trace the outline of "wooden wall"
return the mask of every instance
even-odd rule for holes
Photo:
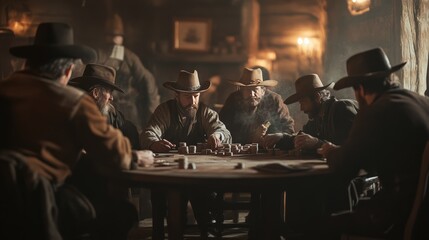
[[[346,1],[327,0],[328,21],[327,30],[327,47],[325,65],[325,75],[335,81],[346,75],[346,59],[355,53],[376,47],[382,47],[388,55],[392,65],[407,61],[407,65],[398,74],[404,87],[420,93],[423,93],[426,88],[426,75],[428,48],[428,2],[423,0],[393,0],[389,1],[373,0],[370,11],[361,15],[353,16],[348,12]],[[351,89],[340,91],[334,94],[341,96],[353,98],[354,96]]]
[[[300,76],[311,73],[318,73],[324,82],[323,57],[325,50],[326,33],[325,32],[327,17],[325,0],[305,0],[295,1],[273,0],[261,0],[260,29],[260,49],[266,48],[274,50],[278,58],[274,61],[272,77],[280,82],[279,86],[275,88],[275,91],[281,94],[285,98],[294,93],[295,93],[294,82]],[[318,40],[317,52],[311,56],[304,55],[299,49],[297,42],[298,37],[306,37],[313,38]],[[301,112],[299,104],[295,103],[288,106],[295,121],[297,130],[301,129],[303,124],[307,121],[307,116]]]

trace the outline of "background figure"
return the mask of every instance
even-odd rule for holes
[[[216,109],[216,106],[220,103],[218,99],[219,99],[219,86],[222,82],[221,76],[219,75],[214,75],[209,78],[209,80],[211,84],[209,88],[204,92],[201,93],[200,97],[200,101],[207,105],[209,107],[217,111],[221,109]]]
[[[97,62],[101,64],[110,66],[115,69],[117,74],[116,79],[116,83],[120,88],[124,90],[125,94],[114,94],[114,105],[124,114],[125,118],[129,120],[135,124],[139,132],[143,129],[149,118],[160,102],[160,98],[157,85],[153,75],[149,70],[144,67],[140,59],[135,53],[123,46],[124,36],[124,29],[122,21],[119,15],[115,14],[106,21],[105,43],[100,46],[97,50],[98,58]]]
[[[10,48],[15,37],[13,31],[7,28],[0,28],[0,80],[3,80],[13,72],[12,60],[12,56],[9,53],[9,48]]]

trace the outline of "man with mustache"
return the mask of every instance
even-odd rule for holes
[[[82,76],[70,80],[69,85],[79,88],[85,91],[94,99],[102,114],[106,117],[109,124],[116,128],[121,130],[124,135],[130,140],[133,149],[137,149],[140,147],[139,136],[136,126],[125,118],[122,113],[112,105],[113,97],[113,92],[116,91],[123,93],[125,92],[115,84],[116,78],[116,71],[111,67],[105,65],[95,64],[87,64]]]
[[[240,88],[229,96],[220,112],[220,117],[230,131],[235,142],[244,144],[251,143],[262,143],[265,134],[269,133],[294,134],[294,121],[290,116],[288,108],[284,103],[280,95],[266,88],[276,86],[278,82],[274,80],[263,79],[263,74],[261,68],[244,68],[241,77],[239,81],[231,81],[230,83]]]
[[[210,86],[210,82],[206,81],[201,84],[199,80],[197,70],[192,73],[182,70],[179,74],[178,78],[176,82],[165,82],[163,86],[176,92],[176,97],[159,105],[152,116],[146,128],[141,134],[142,148],[151,150],[155,152],[167,152],[175,148],[181,142],[185,142],[189,145],[194,145],[205,142],[213,149],[220,146],[224,143],[231,143],[231,135],[219,118],[217,113],[199,101],[200,93],[206,91]]]
[[[335,144],[342,144],[346,139],[351,128],[353,121],[358,109],[357,102],[353,100],[343,99],[339,100],[331,95],[328,89],[332,84],[323,85],[322,82],[317,74],[309,74],[298,78],[295,82],[296,93],[288,97],[283,103],[290,104],[299,102],[301,110],[308,115],[309,120],[303,127],[303,131],[299,134],[295,136],[286,136],[279,134],[268,134],[264,139],[266,147],[270,148],[276,144],[281,146],[292,147],[302,150],[310,154],[316,154],[316,151],[326,140]],[[287,141],[289,142],[293,139],[293,146],[287,146],[281,142]]]
[[[179,142],[185,142],[189,145],[194,145],[207,141],[208,146],[213,149],[221,146],[225,143],[231,143],[231,136],[224,124],[220,121],[217,113],[199,101],[200,93],[205,91],[211,86],[209,81],[200,82],[197,71],[189,72],[181,70],[176,82],[169,81],[164,83],[163,86],[176,92],[176,97],[159,105],[152,116],[146,128],[141,134],[142,149],[149,149],[155,152],[168,152],[178,146]],[[201,229],[202,234],[207,234],[207,222],[210,218],[209,214],[216,194],[208,192],[206,193],[192,193],[189,195],[193,208],[195,216]],[[159,204],[165,196],[159,192],[155,201]]]

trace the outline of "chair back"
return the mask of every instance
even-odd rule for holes
[[[422,239],[423,231],[428,231],[427,226],[423,226],[424,221],[428,222],[427,218],[429,217],[428,211],[429,207],[428,187],[429,169],[429,140],[426,144],[423,154],[420,171],[419,181],[418,182],[416,194],[411,212],[406,224],[404,232],[404,240],[418,239]]]

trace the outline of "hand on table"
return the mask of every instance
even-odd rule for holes
[[[318,138],[316,138],[308,134],[302,132],[302,133],[297,134],[294,139],[294,145],[296,149],[312,149],[316,148],[318,142],[319,142]]]
[[[163,152],[168,152],[172,149],[176,147],[176,145],[172,143],[165,139],[163,139],[153,143],[150,147],[150,149],[154,152],[158,152],[156,153]]]
[[[339,146],[331,143],[329,142],[325,143],[320,147],[322,148],[317,149],[318,154],[319,154],[326,158],[330,151],[332,151],[334,149],[339,148]]]
[[[270,149],[274,148],[275,145],[283,138],[283,134],[281,133],[274,133],[272,134],[268,134],[263,137],[263,145],[266,149]]]
[[[137,158],[137,162],[138,166],[141,166],[146,167],[152,165],[154,162],[154,155],[152,151],[150,150],[136,150],[138,151],[134,151],[134,153]]]
[[[221,147],[222,145],[222,141],[220,139],[220,134],[218,133],[214,133],[210,135],[207,140],[207,145],[208,143],[209,148],[214,149],[218,148],[216,147]]]

